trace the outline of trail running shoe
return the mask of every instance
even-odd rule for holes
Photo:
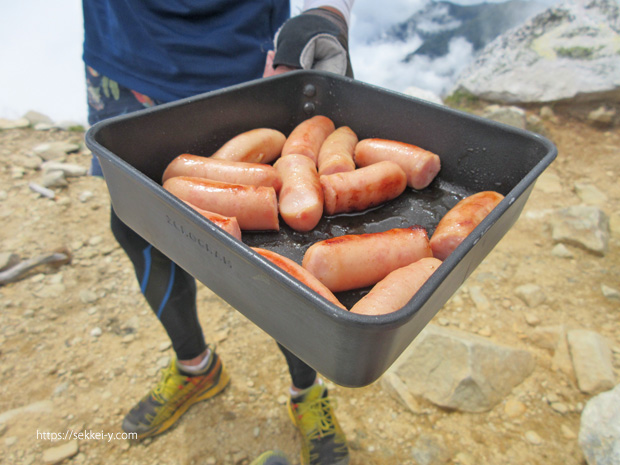
[[[204,375],[188,376],[180,373],[177,366],[176,359],[172,360],[169,366],[162,372],[162,376],[156,387],[133,407],[123,421],[122,428],[126,433],[137,433],[138,440],[157,435],[168,429],[194,404],[200,401],[208,399],[220,393],[227,385],[230,379],[220,359],[215,352],[211,351],[211,361],[209,367]]]
[[[277,451],[267,451],[254,460],[250,465],[291,465],[287,458],[282,452]]]
[[[288,404],[288,409],[292,420],[302,434],[302,442],[301,461],[302,465],[347,465],[349,461],[349,455],[345,435],[335,417],[331,401],[327,394],[327,388],[321,384],[316,384],[301,392],[298,396],[291,398]]]

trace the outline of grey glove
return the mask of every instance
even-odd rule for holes
[[[304,69],[315,69],[353,77],[353,73],[348,50],[348,28],[345,20],[338,14],[323,8],[314,8],[287,20],[277,33],[275,39],[275,54],[273,66],[285,65],[293,68]]]

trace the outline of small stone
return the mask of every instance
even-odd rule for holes
[[[574,254],[563,244],[561,243],[557,243],[553,248],[551,252],[556,257],[569,259],[574,258]]]
[[[279,397],[278,395],[277,401],[279,404],[284,405],[288,402],[288,397],[284,395],[280,395]]]
[[[518,400],[514,399],[509,399],[506,403],[504,407],[504,411],[506,415],[510,418],[515,418],[519,417],[525,413],[527,409],[524,403]]]
[[[540,117],[544,120],[550,121],[551,122],[555,124],[558,123],[558,119],[553,110],[551,107],[546,105],[547,106],[543,106],[540,110]]]
[[[46,188],[57,187],[64,187],[68,185],[68,183],[63,172],[59,170],[54,171],[48,171],[44,173],[40,180],[40,184]]]
[[[51,171],[61,171],[65,176],[70,177],[76,177],[85,176],[87,173],[87,168],[79,165],[68,163],[63,163],[52,160],[44,162],[41,166],[41,168],[44,172]]]
[[[605,205],[608,201],[607,195],[600,191],[599,189],[592,185],[587,183],[575,183],[575,190],[578,196],[584,203],[588,204],[601,206]]]
[[[65,443],[59,446],[54,447],[47,449],[43,452],[43,462],[46,464],[56,464],[61,462],[66,459],[70,458],[76,455],[79,451],[78,440],[73,440]]]
[[[89,191],[84,191],[79,194],[78,199],[81,203],[84,203],[94,197],[94,196],[93,192]]]
[[[10,447],[14,445],[18,442],[18,438],[16,436],[13,436],[5,438],[4,442],[7,447]]]
[[[538,445],[542,444],[543,440],[542,439],[535,431],[530,430],[525,433],[525,438],[530,444],[534,445]]]
[[[604,284],[602,284],[601,287],[602,292],[604,297],[608,299],[615,300],[620,300],[620,291]]]
[[[536,307],[543,303],[546,299],[546,297],[540,286],[533,284],[527,284],[519,286],[515,289],[515,294],[522,300],[530,307]]]
[[[101,336],[102,334],[102,329],[99,327],[95,327],[90,331],[90,335],[93,337],[97,338]]]
[[[82,303],[89,304],[93,303],[98,300],[98,296],[97,295],[94,291],[86,289],[82,289],[79,293],[80,301],[81,299]]]
[[[484,294],[480,286],[471,286],[469,289],[469,294],[475,305],[478,310],[482,311],[486,311],[490,309],[490,304],[488,300]]]
[[[169,341],[167,341],[160,344],[159,344],[158,349],[161,353],[162,352],[166,351],[171,348],[171,342]]]
[[[160,357],[157,361],[156,365],[161,368],[166,368],[170,363],[171,357],[167,355],[166,356]]]
[[[595,127],[604,128],[609,127],[613,124],[616,113],[616,110],[613,108],[607,108],[604,104],[595,110],[591,111],[588,115],[587,119],[588,123]]]
[[[533,327],[538,326],[541,322],[537,315],[530,313],[526,313],[525,316],[525,320],[528,325]]]
[[[553,410],[559,413],[564,414],[568,413],[569,410],[565,403],[559,402],[553,402],[549,405]]]

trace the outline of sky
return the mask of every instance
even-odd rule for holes
[[[22,0],[15,2],[3,2],[0,19],[0,118],[17,119],[31,109],[45,114],[55,121],[70,120],[86,125],[86,91],[84,81],[84,66],[81,59],[83,28],[81,12],[81,0]],[[388,0],[390,7],[377,8],[377,0],[356,0],[350,26],[350,50],[356,78],[362,81],[400,91],[411,85],[432,91],[440,95],[455,75],[472,57],[471,45],[464,41],[454,41],[447,56],[431,62],[423,57],[406,64],[401,62],[403,56],[416,47],[415,39],[411,43],[397,44],[367,43],[369,38],[375,36],[387,27],[409,17],[426,4],[429,0]],[[291,0],[292,12],[298,11],[302,0]],[[474,0],[457,0],[453,3],[468,4],[480,3]]]

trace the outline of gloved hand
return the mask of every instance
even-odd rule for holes
[[[348,29],[347,24],[343,17],[337,13],[324,8],[314,8],[287,20],[277,33],[275,39],[275,50],[268,53],[264,76],[278,74],[294,69],[316,69],[353,77],[353,73],[348,52]]]

